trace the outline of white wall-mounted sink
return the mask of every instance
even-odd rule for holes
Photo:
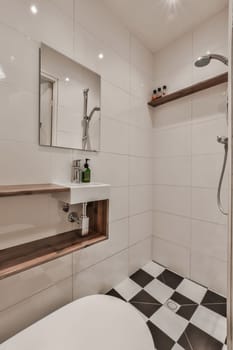
[[[76,204],[86,202],[96,201],[100,200],[109,199],[110,195],[110,185],[108,184],[96,183],[65,183],[61,184],[58,184],[68,188],[67,192],[54,193],[54,197],[58,198],[57,199],[69,204]]]

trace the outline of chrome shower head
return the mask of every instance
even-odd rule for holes
[[[207,54],[209,55],[204,55],[199,57],[195,62],[195,66],[198,67],[203,67],[209,64],[211,60],[211,59],[215,59],[220,61],[226,65],[228,65],[228,60],[225,56],[217,54]]]

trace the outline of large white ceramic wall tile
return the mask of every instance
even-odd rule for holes
[[[154,169],[153,174],[154,184],[159,185],[163,185],[186,186],[191,186],[191,156],[180,156],[178,157],[162,157],[154,158]]]
[[[129,211],[130,215],[134,215],[145,212],[150,211],[152,208],[152,186],[148,185],[144,186],[130,186],[129,191]]]
[[[227,135],[227,125],[225,116],[220,118],[211,120],[206,122],[200,123],[194,123],[192,126],[192,154],[204,154],[223,153],[224,149],[222,145],[217,142],[217,135]]]
[[[104,152],[123,154],[128,154],[128,138],[129,128],[127,124],[120,122],[117,121],[113,119],[105,118],[102,117],[101,126],[101,150]]]
[[[190,216],[191,210],[191,192],[190,188],[186,187],[168,186],[155,185],[153,193],[153,207],[155,211],[160,211],[178,215],[185,216]]]
[[[200,283],[200,284],[207,285],[211,289],[223,295],[226,295],[227,289],[227,263],[218,259],[210,257],[205,254],[203,254],[192,251],[191,258],[191,276],[190,274],[191,279]]]
[[[222,117],[226,118],[227,112],[227,84],[222,84],[217,86],[197,93],[192,95],[191,101],[192,107],[192,122],[197,122],[210,121]]]
[[[42,318],[59,308],[68,303],[72,301],[72,278],[68,278],[37,294],[5,310],[0,312],[0,340],[1,342],[7,339]]]
[[[169,93],[175,91],[191,84],[192,76],[192,33],[188,33],[174,42],[166,48],[155,54],[155,71],[154,78],[156,86],[167,85]]]
[[[191,100],[190,96],[189,96],[176,101],[171,101],[170,103],[157,107],[154,111],[152,119],[154,128],[166,128],[178,126],[182,127],[184,125],[191,121]]]
[[[151,108],[148,108],[147,103],[148,97],[147,99],[131,95],[131,106],[130,110],[129,123],[134,126],[138,126],[137,127],[151,130],[153,118],[153,112]]]
[[[41,291],[50,287],[72,275],[72,259],[71,255],[66,256],[23,272],[19,275],[15,275],[7,278],[0,281],[1,296],[0,305],[0,312],[15,304],[24,300]]]
[[[73,257],[74,265],[74,273],[77,273],[115,254],[120,251],[125,250],[128,246],[128,218],[110,223],[109,232],[109,239],[105,241],[89,247],[85,249],[78,252],[74,253]]]
[[[148,157],[152,156],[152,135],[151,130],[139,128],[134,126],[130,126],[129,129],[129,154],[133,156]]]
[[[190,138],[191,134],[191,129],[189,125],[183,125],[178,127],[160,130],[154,130],[153,137],[153,148],[154,156],[158,157],[163,156],[183,156],[190,155],[191,151],[191,142]]]
[[[128,188],[122,187],[112,187],[111,189],[110,204],[110,221],[113,221],[128,217],[129,211],[129,201]]]
[[[143,240],[148,237],[152,235],[152,213],[153,212],[149,211],[144,213],[131,216],[130,215],[129,222],[129,245],[132,245],[138,242]]]
[[[98,38],[106,43],[107,46],[111,47],[121,56],[125,59],[129,61],[130,55],[130,35],[127,29],[117,19],[109,10],[104,4],[101,0],[98,0],[94,2],[90,0],[75,0],[75,19],[85,27],[89,31],[94,34]]]
[[[153,212],[153,235],[162,239],[167,240],[186,247],[190,247],[191,241],[191,222],[190,218],[159,212]]]
[[[101,84],[101,111],[103,116],[113,118],[120,121],[127,123],[129,120],[129,116],[131,112],[130,107],[130,95],[123,90],[117,87],[102,79]]]
[[[127,186],[129,180],[128,175],[129,177],[128,164],[128,155],[122,155],[106,153],[100,152],[98,156],[92,159],[92,172],[96,182],[108,183],[113,186]]]
[[[153,181],[152,178],[153,178],[152,173],[153,159],[151,158],[137,157],[130,156],[129,159],[129,184],[132,185],[151,185]]]
[[[137,243],[129,248],[129,272],[130,276],[132,274],[151,260],[152,242],[151,238],[148,238],[143,241]]]
[[[202,221],[192,220],[192,250],[203,254],[207,256],[213,257],[227,262],[227,227],[224,225],[219,225]]]
[[[218,186],[220,176],[222,168],[224,155],[222,154],[210,154],[208,155],[194,155],[192,158],[192,186],[194,187],[217,188]],[[225,173],[223,181],[223,187],[227,188],[228,184],[228,168],[227,166]]]
[[[153,54],[146,48],[143,45],[137,38],[132,36],[131,39],[131,64],[139,69],[149,75],[151,75],[154,65]]]
[[[125,279],[128,275],[128,251],[126,250],[86,269],[79,273],[74,276],[74,286],[73,293],[74,299],[80,298],[89,295],[94,294],[105,293],[121,281]]]
[[[190,277],[190,256],[189,249],[184,247],[162,239],[153,236],[153,245],[152,258],[157,262],[186,277]]]
[[[193,218],[207,221],[215,223],[226,224],[226,217],[220,213],[220,212],[217,206],[217,197],[216,189],[194,188],[192,190],[192,216]],[[222,192],[223,196],[222,195],[223,201],[223,205],[226,211],[227,211],[227,194],[225,189],[223,189],[224,191]]]

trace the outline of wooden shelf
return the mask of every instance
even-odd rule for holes
[[[87,214],[90,220],[89,223],[89,233],[85,236],[81,236],[81,230],[75,230],[63,233],[19,245],[0,250],[0,280],[31,268],[71,253],[107,239],[108,239],[108,232],[109,224],[108,220],[109,216],[109,200],[101,200],[99,201],[89,202],[87,208]]]
[[[2,279],[13,275],[39,265],[71,253],[107,239],[107,235],[103,234],[91,233],[84,237],[79,236],[81,231],[77,230],[60,234],[47,238],[42,239],[17,246],[0,250],[0,279]]]
[[[59,192],[69,191],[69,188],[54,184],[31,184],[29,185],[0,185],[0,197],[13,196],[25,195],[40,194],[50,193]]]
[[[222,74],[217,76],[209,79],[190,86],[172,93],[160,98],[153,100],[155,101],[150,101],[148,104],[149,106],[156,107],[167,103],[181,98],[200,91],[207,89],[226,82],[228,81],[228,73],[224,73]]]

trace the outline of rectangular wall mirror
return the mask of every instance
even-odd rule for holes
[[[40,50],[40,101],[39,134],[39,143],[44,146],[68,148],[92,151],[98,151],[100,142],[100,94],[101,80],[99,75],[51,48],[43,44]]]

